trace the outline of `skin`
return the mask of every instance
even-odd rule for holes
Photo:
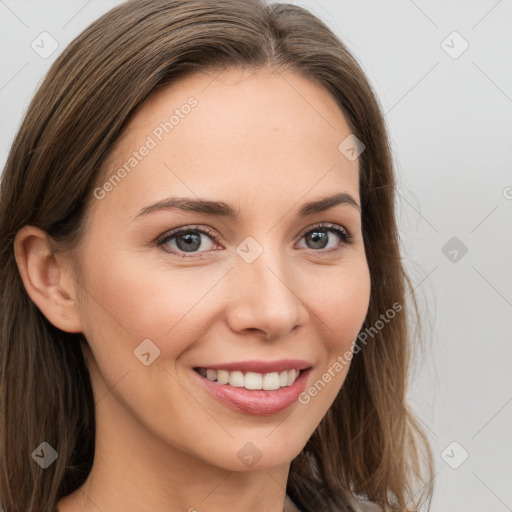
[[[67,253],[52,254],[45,232],[28,225],[17,233],[15,255],[27,292],[46,317],[63,331],[83,333],[88,343],[82,346],[90,370],[96,406],[97,438],[93,469],[83,487],[58,502],[59,512],[88,511],[119,512],[140,511],[282,511],[290,463],[300,452],[334,400],[350,368],[346,364],[308,404],[296,403],[281,413],[261,416],[236,411],[215,400],[198,382],[192,367],[251,359],[273,361],[285,358],[306,359],[313,366],[306,389],[331,368],[338,357],[350,349],[364,321],[370,298],[370,278],[364,248],[359,209],[344,203],[302,219],[296,213],[303,203],[344,191],[359,201],[358,161],[349,161],[337,147],[352,132],[336,103],[326,90],[298,74],[265,69],[246,71],[228,69],[219,74],[195,73],[155,92],[133,117],[108,160],[112,175],[146,140],[155,128],[193,95],[199,104],[102,199],[91,198],[88,208],[86,237],[78,260]],[[237,220],[171,209],[159,211],[134,219],[140,209],[172,195],[223,201],[240,213]],[[217,242],[202,234],[200,248],[186,253],[176,239],[167,242],[168,252],[152,243],[161,235],[184,226],[209,228],[219,237]],[[305,235],[321,223],[331,223],[350,231],[352,243],[347,244],[330,230],[327,248],[318,248]],[[234,250],[250,235],[264,250],[256,260],[249,264]],[[133,354],[143,339],[151,339],[161,354],[147,367]],[[262,455],[256,464],[248,468],[236,455],[250,441]]]

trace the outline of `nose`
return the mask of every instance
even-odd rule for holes
[[[259,331],[267,340],[283,338],[293,330],[304,324],[307,314],[301,298],[289,264],[278,250],[272,251],[266,248],[254,262],[250,263],[237,256],[235,260],[235,267],[229,274],[228,292],[230,299],[227,315],[228,324],[233,331],[242,334],[247,331]]]

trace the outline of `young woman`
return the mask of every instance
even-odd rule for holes
[[[0,398],[1,417],[0,501],[4,511],[201,512],[415,510],[431,501],[432,462],[428,444],[405,402],[411,339],[406,320],[414,296],[401,262],[394,208],[395,190],[392,159],[381,111],[364,73],[343,44],[322,22],[301,7],[244,0],[131,0],[112,9],[79,35],[56,60],[35,96],[13,144],[2,178],[0,206],[1,268]]]

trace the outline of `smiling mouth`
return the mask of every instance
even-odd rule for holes
[[[278,372],[263,373],[220,370],[198,367],[193,369],[202,376],[219,385],[229,385],[233,387],[244,388],[248,390],[277,390],[281,388],[291,386],[296,380],[302,371],[294,368]]]

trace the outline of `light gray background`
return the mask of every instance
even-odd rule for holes
[[[498,512],[512,510],[512,381],[511,377],[512,241],[511,217],[512,209],[512,1],[354,0],[299,0],[292,2],[307,7],[329,24],[348,46],[364,68],[381,101],[393,146],[399,182],[398,212],[405,258],[428,325],[429,352],[417,363],[409,396],[414,412],[424,426],[433,445],[436,461],[434,512]],[[38,1],[0,0],[0,164],[2,168],[22,115],[49,65],[68,43],[91,22],[120,1],[94,0]],[[30,45],[45,30],[60,44],[54,54],[43,60]],[[457,58],[450,57],[463,48],[463,38],[470,46]],[[452,237],[457,237],[456,245],[442,249]],[[462,243],[468,251],[462,255]]]

